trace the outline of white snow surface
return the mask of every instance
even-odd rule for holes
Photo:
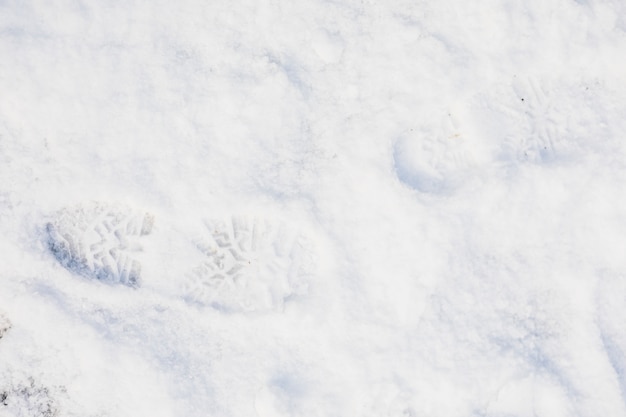
[[[162,416],[565,417],[626,416],[626,3],[620,0],[444,0],[162,1],[2,0],[0,10],[0,416],[158,417]]]

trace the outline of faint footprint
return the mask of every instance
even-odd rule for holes
[[[560,119],[551,88],[534,79],[513,83],[513,89],[520,101],[525,106],[524,113],[526,120],[526,137],[522,139],[520,149],[513,144],[512,154],[522,156],[527,160],[535,162],[547,162],[556,158],[560,145],[559,123]]]
[[[223,220],[206,220],[204,234],[195,242],[198,250],[203,254],[204,260],[187,275],[183,289],[187,301],[205,306],[211,306],[227,312],[262,311],[280,309],[288,298],[306,291],[307,276],[312,273],[311,250],[310,242],[295,230],[280,222],[250,217],[234,217]]]
[[[66,208],[57,212],[53,220],[47,224],[47,241],[49,249],[58,261],[70,271],[83,276],[113,283],[120,283],[134,288],[140,285],[141,263],[132,257],[133,253],[140,251],[139,237],[150,234],[154,219],[151,214],[134,210],[125,206],[98,202],[92,202],[70,208]]]
[[[561,95],[557,85],[533,78],[521,79],[515,78],[511,84],[497,86],[487,92],[481,93],[472,100],[471,106],[475,124],[484,138],[493,144],[497,158],[507,163],[526,163],[545,164],[558,160],[568,152],[568,145],[566,140],[568,123],[568,97]]]
[[[399,180],[417,191],[436,194],[452,190],[462,182],[465,174],[472,164],[465,137],[461,133],[459,126],[452,114],[446,114],[439,123],[419,129],[413,129],[396,140],[393,146],[393,159],[395,172]]]

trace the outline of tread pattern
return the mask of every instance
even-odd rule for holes
[[[514,80],[510,85],[500,85],[486,93],[479,94],[474,102],[475,122],[495,145],[497,157],[507,163],[521,163],[544,164],[554,162],[566,153],[568,144],[566,143],[567,119],[567,106],[571,104],[569,98],[559,96],[558,86],[533,78]]]
[[[154,218],[151,214],[136,211],[123,206],[95,202],[76,207],[63,209],[56,214],[55,219],[47,224],[48,246],[51,252],[60,263],[70,271],[83,276],[113,283],[118,283],[133,287],[140,286],[141,265],[139,261],[133,258],[132,254],[141,250],[141,246],[137,238],[150,234],[153,226]]]
[[[204,222],[204,235],[195,241],[195,245],[202,255],[203,261],[188,274],[184,287],[185,298],[188,302],[205,306],[211,306],[226,312],[267,311],[282,308],[284,302],[288,297],[304,292],[306,284],[306,276],[311,273],[311,263],[307,260],[310,254],[308,241],[301,235],[285,225],[264,219],[244,217],[233,217],[226,220],[208,220]]]

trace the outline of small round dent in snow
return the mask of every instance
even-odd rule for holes
[[[140,284],[141,265],[139,261],[133,258],[133,254],[141,251],[140,237],[150,234],[154,219],[151,214],[139,211],[120,205],[94,202],[60,210],[47,225],[47,243],[52,254],[68,270],[79,275],[112,283],[118,283],[137,288]]]
[[[397,139],[393,145],[393,160],[395,173],[400,181],[417,191],[434,194],[444,193],[456,187],[462,179],[471,165],[464,138],[458,130],[458,126],[453,122],[453,118],[449,115],[442,121],[440,129],[423,129],[419,132],[407,134]]]
[[[435,193],[444,188],[445,184],[442,175],[438,172],[426,161],[420,159],[421,154],[413,154],[405,139],[400,139],[394,147],[394,166],[397,177],[401,182],[418,191],[429,193]]]
[[[224,221],[214,220],[205,221],[205,234],[195,242],[198,249],[204,256],[204,261],[190,272],[186,278],[184,286],[185,299],[190,303],[205,306],[210,306],[224,312],[236,312],[269,311],[281,309],[288,298],[306,293],[307,277],[312,274],[312,250],[310,241],[293,229],[280,222],[248,217],[233,217]]]

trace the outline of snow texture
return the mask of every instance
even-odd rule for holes
[[[0,417],[173,417],[303,417],[326,416],[395,417],[622,417],[626,415],[626,194],[626,3],[614,0],[440,1],[415,0],[207,1],[5,1],[0,7]]]
[[[7,317],[5,317],[5,315],[0,312],[0,339],[2,338],[7,331],[11,328],[11,324]]]

